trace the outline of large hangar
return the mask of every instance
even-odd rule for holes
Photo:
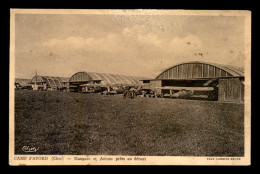
[[[33,90],[66,90],[68,86],[68,79],[70,78],[61,77],[45,76],[41,76],[37,75],[32,78],[30,83],[33,85]]]
[[[145,83],[149,83],[158,90],[155,91],[162,95],[167,94],[171,94],[177,91],[181,90],[185,90],[194,91],[194,97],[201,96],[205,96],[210,100],[228,101],[235,102],[244,102],[244,69],[240,67],[231,66],[227,65],[222,65],[214,63],[211,63],[196,61],[193,62],[186,62],[175,65],[168,68],[161,73],[154,79],[147,79],[142,81]]]
[[[106,86],[115,85],[113,84],[124,85],[141,85],[142,83],[141,79],[144,79],[144,77],[136,77],[121,75],[110,74],[104,73],[89,72],[81,71],[83,72],[78,72],[71,76],[69,80],[69,84],[70,88],[75,88],[77,92],[78,91],[81,91],[82,85],[87,84],[96,84]]]

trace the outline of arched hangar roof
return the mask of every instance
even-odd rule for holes
[[[144,78],[142,77],[136,77],[121,75],[110,74],[104,73],[89,72],[81,71],[83,72],[78,72],[71,76],[71,77],[69,80],[69,82],[76,82],[80,83],[92,81],[101,81],[101,84],[107,85],[108,84],[141,84],[141,82],[140,80]]]
[[[39,82],[43,82],[47,83],[48,86],[52,86],[63,87],[65,86],[65,82],[69,82],[68,81],[69,78],[61,77],[45,76],[40,76],[36,75],[38,76],[34,76],[31,81],[31,83]]]
[[[19,83],[21,86],[25,86],[29,84],[31,80],[32,79],[27,79],[15,78],[15,83]]]
[[[177,64],[168,68],[161,73],[155,78],[158,79],[184,79],[203,78],[207,78],[226,77],[233,77],[231,76],[239,77],[243,77],[244,75],[244,68],[227,65],[223,65],[215,63],[211,63],[198,61],[193,61],[195,62],[186,62]]]

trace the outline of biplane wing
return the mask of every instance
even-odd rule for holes
[[[134,85],[123,83],[115,83],[113,84],[108,85],[110,86],[132,86]]]
[[[175,90],[182,91],[180,90],[195,91],[213,91],[214,89],[214,87],[187,87],[171,86],[165,86],[163,87],[154,87],[157,89],[162,89]]]
[[[92,87],[101,86],[97,84],[83,84],[78,86],[85,87]]]

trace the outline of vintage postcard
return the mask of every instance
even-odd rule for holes
[[[143,9],[129,10],[47,9],[10,9],[10,65],[9,152],[9,164],[13,166],[22,165],[251,165],[251,11],[227,10],[150,10]]]

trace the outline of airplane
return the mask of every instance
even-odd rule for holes
[[[84,84],[80,85],[82,88],[82,92],[85,93],[101,93],[107,89],[107,86],[106,85],[94,84]]]
[[[119,94],[123,94],[124,90],[123,86],[121,85],[123,84],[118,85],[120,84],[101,85],[103,84],[83,84],[79,86],[83,87],[82,88],[82,92],[85,93],[99,93],[103,95],[103,94],[106,95],[112,94],[110,95]]]
[[[136,90],[137,95],[153,95],[155,90],[155,87],[154,87],[149,84],[141,84],[143,85],[139,85],[137,88],[137,92]]]
[[[171,86],[166,86],[162,87],[155,87],[155,89],[165,90],[169,90],[171,92],[169,93],[163,94],[162,97],[179,98],[189,98],[206,99],[214,99],[215,95],[215,88],[213,87],[189,87]],[[158,96],[160,96],[159,94]]]

